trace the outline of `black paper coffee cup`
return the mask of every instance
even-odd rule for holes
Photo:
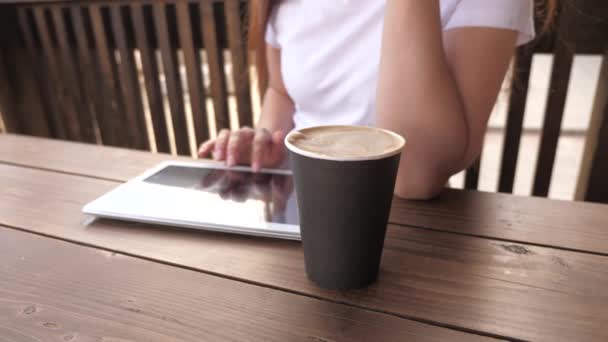
[[[308,129],[290,132],[284,141],[288,149],[295,181],[306,270],[308,278],[321,287],[331,289],[352,289],[364,287],[374,282],[377,278],[400,157],[405,140],[400,136],[390,131],[379,130],[390,135],[399,141],[398,146],[392,150],[377,155],[356,157],[344,157],[328,156],[302,149],[289,142],[294,134],[306,134]],[[363,129],[367,128],[352,126]]]

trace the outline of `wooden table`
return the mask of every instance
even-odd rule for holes
[[[367,340],[475,341],[495,339],[549,341],[608,341],[608,206],[497,194],[451,190],[431,202],[394,201],[379,281],[368,289],[346,292],[327,291],[317,288],[305,278],[301,246],[298,242],[175,229],[158,226],[102,220],[89,224],[80,211],[84,204],[170,156],[120,149],[10,135],[0,135],[0,341],[108,341],[231,340],[322,341]]]

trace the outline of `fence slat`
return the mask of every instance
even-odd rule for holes
[[[75,61],[78,67],[78,71],[81,77],[79,77],[79,86],[84,93],[84,101],[87,107],[91,122],[91,126],[94,142],[98,142],[98,138],[95,130],[99,130],[98,121],[99,113],[103,113],[105,99],[99,95],[104,93],[98,89],[99,71],[96,64],[93,61],[94,57],[92,56],[88,38],[87,39],[85,25],[82,14],[82,7],[78,4],[70,5],[69,9],[70,17],[76,42],[76,57]],[[86,129],[82,132],[86,136],[88,133]]]
[[[44,77],[45,73],[40,63],[36,62],[37,50],[33,41],[31,26],[27,19],[28,10],[24,8],[19,8],[17,13],[20,30],[24,39],[26,52],[21,56],[17,56],[22,58],[20,67],[22,74],[18,77],[27,84],[21,84],[20,89],[24,91],[21,95],[25,96],[23,100],[27,99],[31,101],[30,95],[34,93],[39,93],[42,105],[39,111],[35,110],[22,110],[21,113],[24,118],[20,118],[20,127],[23,133],[48,137],[59,137],[52,126],[52,118],[57,114],[57,108],[53,99],[50,95],[50,86]]]
[[[62,110],[57,99],[55,90],[50,86],[55,84],[53,74],[53,68],[55,67],[54,58],[52,56],[47,56],[50,43],[50,39],[45,25],[44,20],[39,11],[34,8],[32,11],[34,18],[34,26],[29,23],[26,16],[26,12],[19,12],[22,14],[20,22],[22,30],[28,38],[26,38],[26,43],[32,54],[32,61],[37,67],[38,79],[43,98],[46,103],[45,109],[48,109],[48,115],[52,133],[55,138],[66,139],[67,135],[61,116]],[[37,49],[33,39],[33,34],[32,29],[36,29],[38,27],[37,34],[43,33],[46,35],[39,37],[41,41],[45,58],[41,60],[36,53]]]
[[[97,119],[99,123],[100,130],[103,143],[108,145],[129,147],[129,141],[127,133],[123,128],[124,118],[120,110],[120,106],[116,91],[116,83],[113,72],[111,59],[113,56],[108,47],[107,39],[104,29],[100,5],[96,3],[89,4],[89,11],[95,43],[97,57],[100,68],[100,74],[101,78],[100,83],[101,93],[97,95],[103,97],[103,109],[98,112]]]
[[[548,97],[535,173],[532,195],[545,197],[548,195],[560,132],[564,109],[569,83],[575,47],[575,40],[577,28],[577,19],[578,13],[575,4],[564,2],[560,16],[558,37],[555,43],[554,59],[552,69]],[[579,4],[580,0],[575,1]]]
[[[139,51],[144,75],[144,81],[146,89],[147,97],[157,149],[158,152],[169,153],[170,147],[162,99],[162,94],[160,86],[158,67],[154,52],[151,48],[151,42],[148,36],[146,28],[147,26],[144,20],[144,8],[142,4],[138,3],[131,3],[131,11],[134,28],[136,46]]]
[[[38,35],[40,39],[45,59],[44,65],[47,67],[48,75],[55,91],[51,96],[54,95],[58,105],[59,115],[54,116],[54,125],[58,131],[64,134],[63,138],[79,141],[81,140],[80,125],[78,114],[73,102],[73,96],[74,92],[68,86],[69,81],[64,73],[65,72],[62,67],[63,61],[60,62],[57,57],[50,34],[50,29],[45,14],[46,8],[39,6],[33,8],[34,19],[36,23]]]
[[[224,0],[225,12],[229,45],[232,59],[232,74],[234,82],[235,93],[238,113],[239,126],[252,126],[253,117],[252,116],[252,109],[250,91],[249,73],[247,59],[247,50],[244,46],[244,41],[241,21],[240,4],[240,0]]]
[[[12,133],[22,133],[19,122],[16,110],[13,106],[15,104],[14,100],[15,96],[13,90],[12,91],[13,86],[8,77],[8,70],[3,53],[0,49],[0,111],[2,112],[1,117],[7,132]]]
[[[186,69],[186,75],[190,102],[191,106],[195,137],[196,144],[198,145],[209,138],[209,130],[206,109],[206,97],[205,90],[201,76],[201,63],[198,51],[194,49],[193,42],[192,31],[194,28],[191,24],[188,1],[182,0],[176,2],[176,8],[178,32],[180,45],[184,56],[184,61]]]
[[[110,4],[111,23],[114,39],[120,55],[119,71],[120,83],[120,88],[125,107],[126,125],[132,146],[139,149],[149,149],[149,143],[147,137],[144,117],[141,99],[134,60],[133,51],[128,47],[125,35],[124,21],[122,16],[120,4]]]
[[[163,66],[169,101],[171,109],[171,115],[176,145],[177,153],[181,155],[190,155],[190,153],[182,92],[178,71],[176,51],[171,47],[168,32],[166,4],[162,3],[153,3],[153,12],[157,39],[160,49],[163,62]]]
[[[95,142],[95,137],[93,129],[92,116],[88,109],[85,98],[82,93],[82,88],[79,87],[78,72],[72,49],[68,41],[68,37],[63,12],[63,8],[59,6],[51,6],[50,11],[58,42],[61,61],[61,73],[62,83],[66,86],[69,93],[66,100],[71,102],[74,106],[76,116],[76,120],[69,119],[67,123],[68,131],[77,133],[78,137],[76,139],[88,142]]]
[[[514,67],[513,78],[507,114],[507,118],[499,179],[498,192],[512,193],[514,182],[522,131],[523,121],[527,97],[531,66],[533,55],[533,49],[529,46],[525,46],[518,49],[516,56],[516,63]]]
[[[42,68],[38,63],[34,63],[34,58],[37,54],[33,50],[34,45],[26,10],[22,8],[17,8],[0,11],[0,28],[3,32],[0,36],[0,43],[13,48],[1,49],[5,66],[4,76],[6,80],[4,84],[9,89],[5,89],[4,96],[10,98],[3,98],[2,103],[6,106],[5,110],[13,112],[13,119],[17,121],[9,124],[17,124],[20,133],[44,137],[53,137],[49,120],[50,111],[43,108],[47,103],[44,92],[41,88]],[[25,44],[19,42],[20,36]],[[15,32],[17,27],[19,32]]]
[[[472,165],[466,170],[465,177],[465,186],[464,184],[465,189],[476,190],[478,187],[480,168],[481,154]]]
[[[216,27],[216,23],[212,1],[203,1],[201,4],[201,29],[203,33],[203,39],[208,63],[210,79],[210,88],[213,101],[216,124],[216,129],[218,130],[230,127],[228,111],[226,82],[224,68],[224,60],[222,51],[219,47]]]
[[[608,46],[604,55],[598,85],[595,96],[591,120],[587,134],[582,163],[580,170],[575,199],[579,200],[608,203]]]

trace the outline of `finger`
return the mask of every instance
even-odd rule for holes
[[[253,130],[246,128],[233,132],[230,136],[227,149],[227,165],[232,166],[236,165],[241,162],[241,148],[250,142],[253,136]]]
[[[215,160],[222,160],[225,158],[226,152],[226,148],[230,134],[230,131],[226,129],[222,129],[219,133],[216,139],[214,153],[213,151],[213,156]]]
[[[214,148],[215,146],[215,140],[211,139],[207,141],[200,145],[198,152],[198,156],[199,158],[203,158],[207,157]]]
[[[269,132],[263,129],[256,131],[252,147],[251,164],[253,172],[258,172],[261,168],[265,153],[269,146],[272,141],[272,138]]]
[[[283,131],[275,131],[272,136],[272,143],[271,148],[269,152],[268,159],[272,161],[272,163],[277,163],[281,161],[284,157],[285,153],[284,139],[286,135]]]
[[[284,144],[284,140],[286,135],[284,131],[280,130],[273,132],[272,137],[273,143],[278,145],[282,145]]]

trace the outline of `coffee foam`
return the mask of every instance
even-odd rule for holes
[[[319,126],[291,132],[286,138],[285,141],[288,148],[294,152],[316,158],[336,160],[365,160],[378,159],[396,154],[401,150],[405,142],[402,137],[392,132],[378,128],[361,126]]]

